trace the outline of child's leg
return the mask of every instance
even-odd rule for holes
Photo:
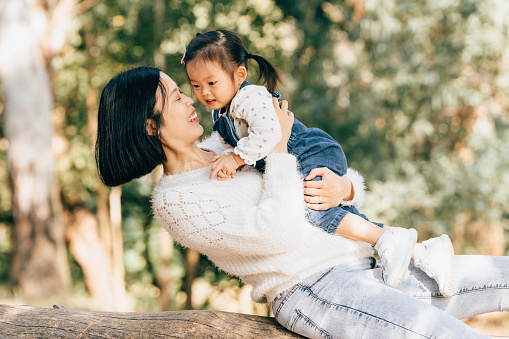
[[[436,281],[443,296],[447,297],[451,296],[455,288],[454,251],[449,237],[445,235],[427,240],[420,244],[416,244],[417,232],[413,229],[408,229],[385,226],[381,228],[354,214],[348,213],[343,219],[336,230],[336,234],[350,239],[374,244],[381,259],[382,277],[386,285],[393,287],[398,287],[407,272],[410,260],[414,259],[415,265]]]
[[[370,243],[374,245],[381,259],[382,273],[382,278],[385,284],[395,288],[399,286],[406,273],[415,248],[417,237],[417,232],[413,229],[398,228],[385,226],[382,228],[375,225],[361,217],[352,213],[345,215],[337,228],[336,233],[347,238]]]
[[[390,227],[386,225],[382,228],[370,222],[359,216],[352,213],[347,213],[343,218],[337,228],[335,233],[344,237],[352,240],[365,242],[374,245],[376,244],[382,235]]]

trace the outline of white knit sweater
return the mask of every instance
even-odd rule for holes
[[[158,220],[181,245],[194,249],[205,255],[219,268],[253,286],[251,297],[256,302],[272,301],[276,295],[313,274],[330,267],[373,254],[371,245],[329,234],[313,226],[305,218],[302,179],[298,172],[295,156],[275,152],[266,158],[266,172],[264,177],[250,167],[237,173],[234,178],[225,181],[209,180],[210,166],[174,175],[164,176],[153,191],[153,211]]]

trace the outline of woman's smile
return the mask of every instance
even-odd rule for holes
[[[188,120],[189,122],[194,123],[199,123],[199,119],[194,108],[193,109],[193,110],[191,114],[189,115]]]

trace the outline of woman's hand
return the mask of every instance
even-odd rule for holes
[[[353,185],[348,177],[344,176],[339,176],[326,167],[313,169],[305,179],[304,192],[305,195],[304,199],[308,207],[315,210],[327,210],[333,207],[339,206],[342,201],[348,201],[353,199],[354,195]],[[313,179],[318,176],[322,177],[320,181],[308,181]]]
[[[282,137],[278,144],[274,148],[273,152],[278,152],[287,153],[287,145],[291,132],[294,121],[294,114],[288,110],[288,103],[285,99],[279,103],[276,97],[272,97],[273,103],[280,125],[282,133]]]

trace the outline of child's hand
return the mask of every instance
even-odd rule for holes
[[[232,178],[235,176],[236,172],[235,170],[229,175],[224,172],[221,169],[218,173],[217,171],[217,177],[219,181],[223,181],[227,179]]]
[[[212,160],[213,163],[211,167],[211,174],[209,178],[211,181],[217,173],[218,177],[218,180],[225,180],[229,178],[233,178],[236,172],[236,169],[243,165],[238,163],[241,162],[237,160],[237,156],[243,163],[243,160],[237,155],[216,155]]]

